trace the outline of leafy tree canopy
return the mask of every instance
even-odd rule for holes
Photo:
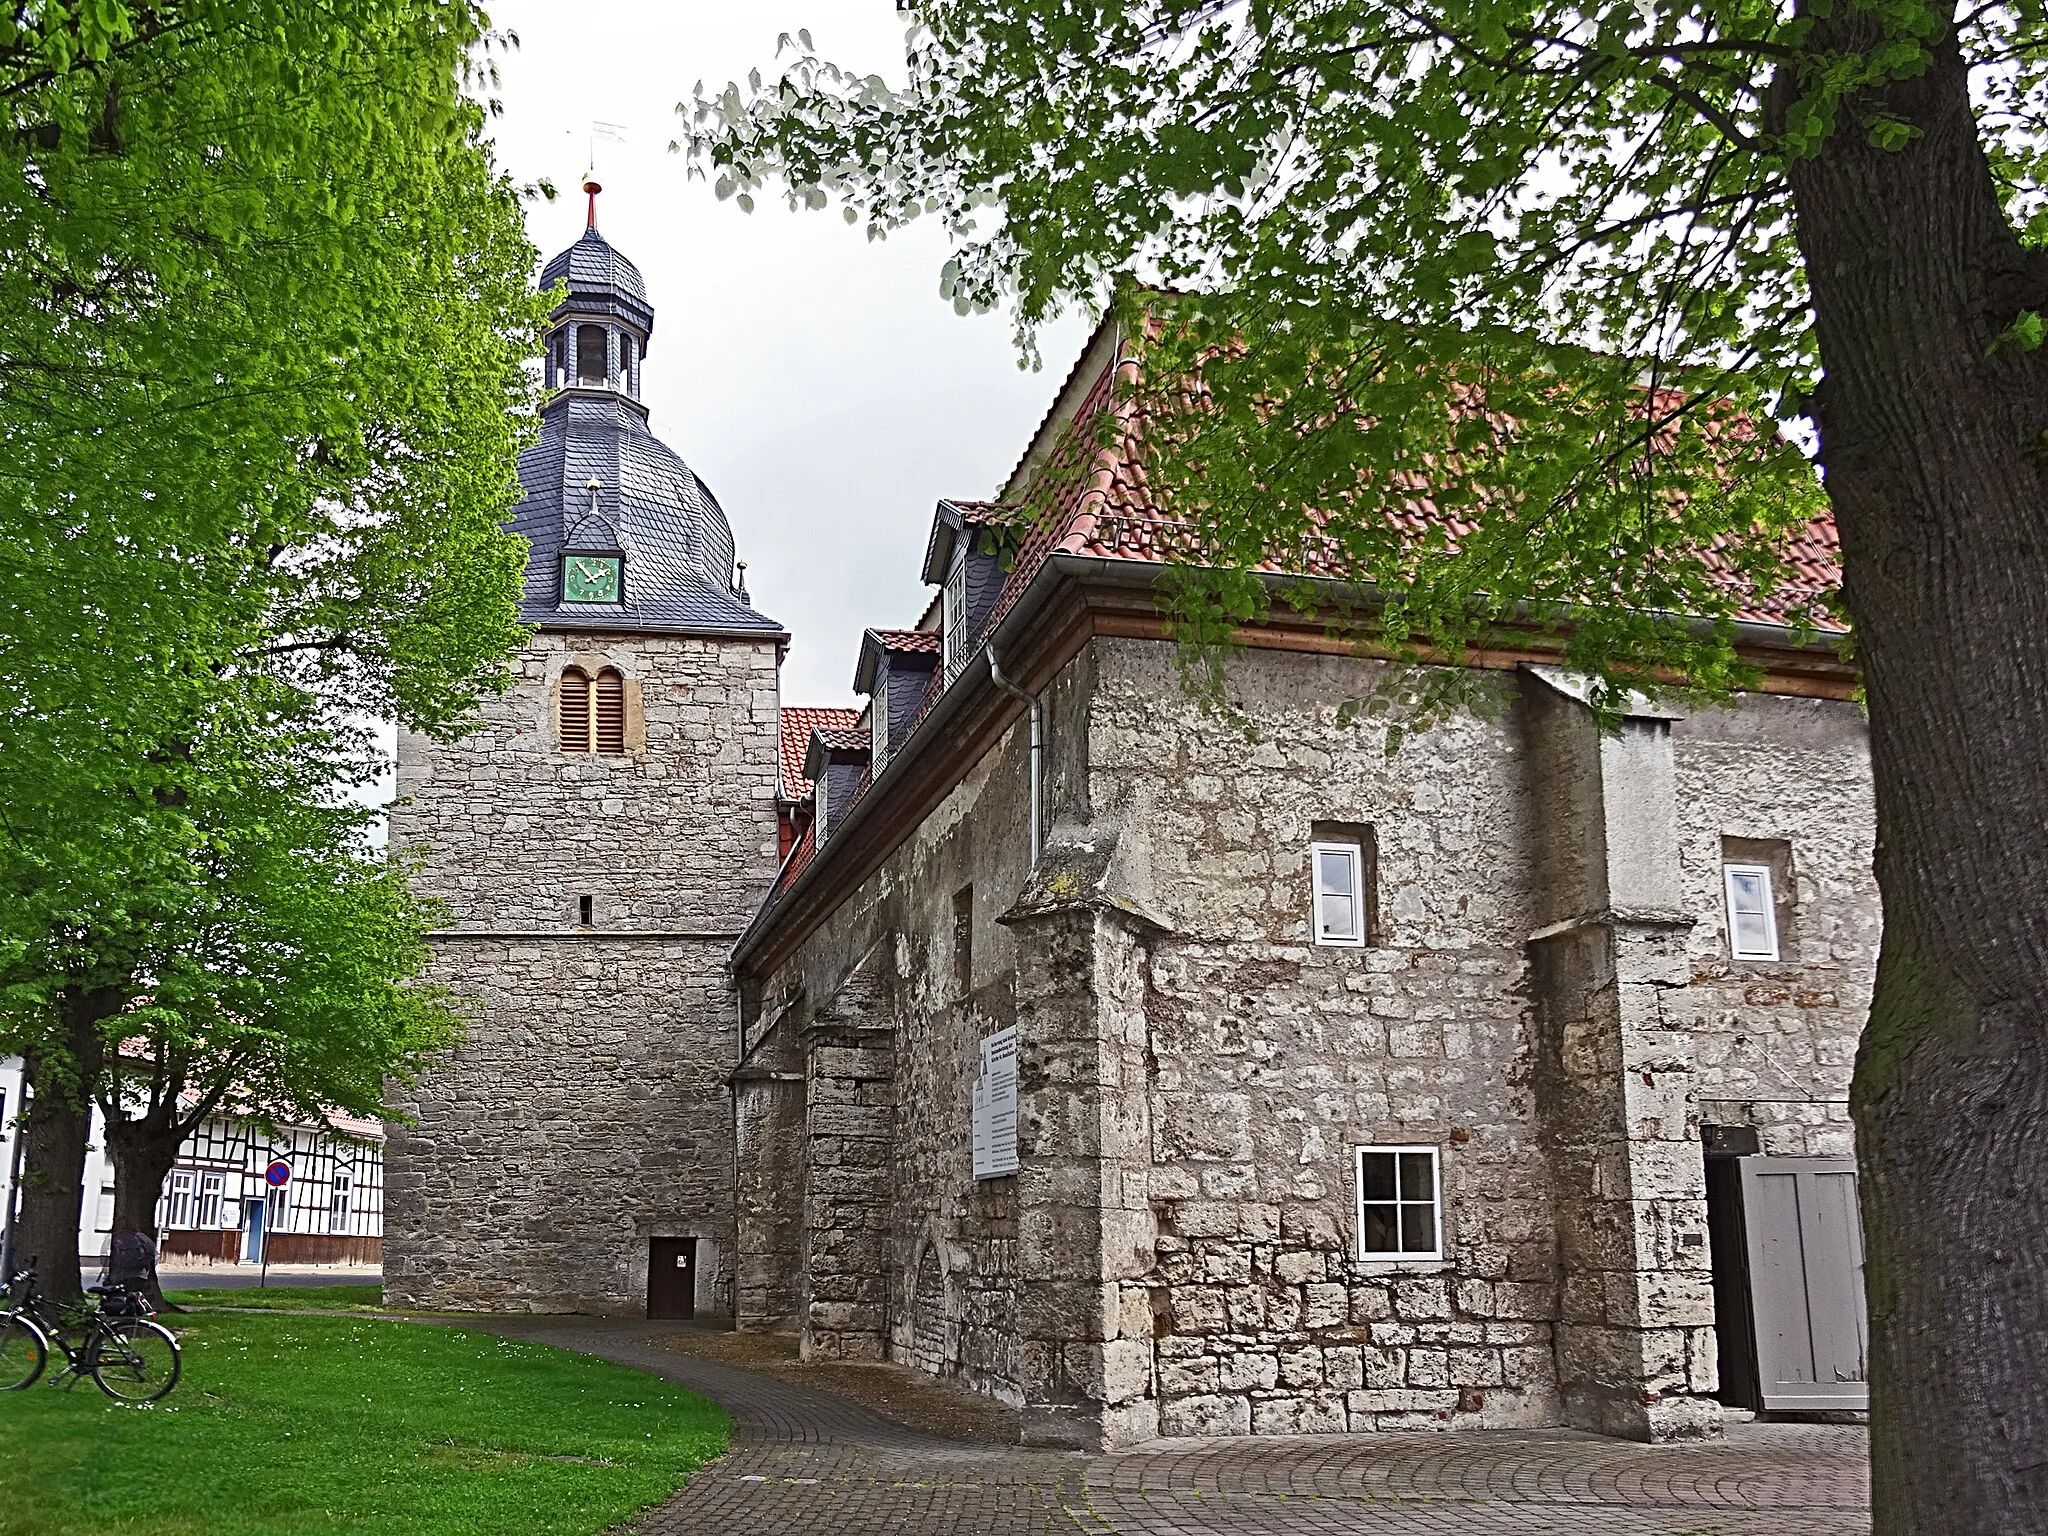
[[[426,913],[404,896],[402,876],[347,849],[364,823],[340,798],[372,774],[377,753],[361,720],[379,715],[434,734],[456,732],[525,636],[516,611],[525,545],[500,525],[516,497],[515,459],[538,404],[532,358],[547,302],[532,293],[519,192],[494,165],[484,134],[491,40],[473,5],[399,0],[138,4],[57,0],[0,16],[0,689],[0,1048],[27,1048],[39,1073],[36,1116],[78,1111],[93,1038],[145,1034],[157,1060],[214,1083],[230,1068],[265,1105],[375,1105],[378,1080],[447,1036],[445,1007],[398,984],[423,962]],[[36,1211],[49,1233],[65,1230],[62,1211]]]
[[[1065,303],[1123,300],[1144,350],[1151,467],[1175,514],[1199,522],[1206,566],[1175,587],[1186,636],[1207,637],[1268,600],[1251,568],[1314,541],[1328,565],[1378,586],[1386,631],[1454,645],[1534,604],[1578,604],[1569,645],[1578,664],[1614,676],[1670,668],[1714,693],[1751,678],[1734,653],[1735,619],[1760,610],[1800,627],[1829,620],[1821,593],[1784,565],[1785,545],[1823,509],[1799,420],[1820,371],[1786,165],[1838,130],[1897,145],[1918,130],[1861,100],[1871,84],[1912,78],[1948,47],[1984,64],[1981,124],[2018,217],[2038,217],[2040,55],[2020,14],[1983,6],[1950,30],[1946,11],[1910,0],[1858,8],[1862,32],[1814,37],[1822,7],[1771,4],[1468,0],[1063,0],[1025,7],[965,3],[919,6],[907,43],[907,86],[840,71],[798,34],[778,75],[695,96],[687,148],[722,197],[782,184],[793,207],[828,204],[876,237],[921,216],[944,220],[958,246],[941,286],[962,312],[1012,301],[1025,333]],[[2012,346],[2030,345],[2040,323],[2014,311]],[[1435,520],[1422,535],[1403,517],[1424,496]],[[1199,400],[1178,382],[1201,366]]]

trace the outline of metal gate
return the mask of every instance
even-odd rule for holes
[[[1744,1157],[1735,1160],[1740,1179],[1742,1247],[1753,1328],[1757,1407],[1788,1412],[1866,1409],[1868,1340],[1863,1278],[1864,1254],[1853,1159]]]

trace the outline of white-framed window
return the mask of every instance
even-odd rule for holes
[[[349,1170],[337,1168],[332,1176],[330,1199],[329,1224],[331,1232],[348,1232],[350,1223],[353,1179]]]
[[[266,1209],[264,1219],[264,1231],[267,1239],[270,1234],[289,1230],[290,1208],[287,1190],[283,1188],[269,1189],[266,1195]]]
[[[167,1229],[185,1229],[192,1226],[194,1182],[194,1175],[191,1171],[176,1170],[170,1176],[164,1224]]]
[[[869,714],[873,773],[878,777],[889,754],[889,673],[884,667],[879,674],[879,691],[870,697]]]
[[[1776,925],[1772,873],[1769,865],[1731,862],[1724,865],[1724,881],[1731,952],[1735,959],[1775,961],[1780,958],[1779,939]]]
[[[219,1173],[206,1173],[201,1176],[195,1226],[204,1229],[217,1229],[221,1227],[224,1190],[224,1176]]]
[[[946,679],[949,684],[958,674],[966,660],[967,638],[965,631],[967,607],[966,598],[967,563],[962,552],[956,547],[956,556],[942,590],[942,647]]]
[[[1357,1254],[1361,1261],[1434,1260],[1443,1258],[1440,1170],[1437,1147],[1418,1145],[1362,1146],[1355,1148],[1358,1226]]]
[[[1362,946],[1366,941],[1365,861],[1359,844],[1319,841],[1311,845],[1314,941],[1317,945]]]
[[[813,846],[821,845],[826,838],[828,827],[827,817],[828,813],[826,776],[822,773],[813,785]]]

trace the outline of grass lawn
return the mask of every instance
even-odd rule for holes
[[[222,1286],[213,1290],[165,1290],[163,1299],[182,1307],[248,1307],[281,1313],[344,1313],[348,1311],[383,1312],[383,1286]],[[176,1317],[166,1317],[166,1323],[178,1324]]]
[[[88,1382],[69,1392],[40,1383],[25,1392],[0,1394],[0,1536],[573,1536],[596,1536],[679,1487],[695,1467],[724,1450],[730,1426],[718,1406],[647,1374],[543,1346],[442,1327],[339,1316],[299,1317],[214,1312],[165,1317],[185,1347],[183,1380],[164,1402],[142,1410],[111,1403]]]
[[[306,1287],[181,1289],[164,1292],[167,1301],[186,1307],[223,1307],[272,1310],[382,1310],[381,1285],[331,1285]],[[175,1316],[164,1319],[175,1325]]]

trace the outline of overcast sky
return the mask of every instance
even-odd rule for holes
[[[494,25],[518,34],[520,48],[501,59],[497,140],[503,162],[519,180],[552,179],[562,195],[529,211],[529,230],[544,259],[580,235],[585,201],[576,189],[590,153],[593,121],[620,125],[625,143],[596,142],[601,231],[643,271],[656,316],[642,387],[652,429],[712,487],[731,520],[754,604],[795,636],[782,674],[784,703],[847,703],[861,629],[914,622],[927,599],[917,573],[934,504],[940,496],[987,497],[1007,474],[1086,337],[1086,321],[1073,317],[1043,335],[1044,371],[1020,372],[1007,316],[957,317],[937,289],[947,245],[936,223],[874,244],[832,211],[802,214],[766,197],[751,216],[718,199],[668,147],[684,125],[674,110],[700,78],[714,87],[773,64],[778,34],[808,26],[822,53],[838,62],[900,79],[903,27],[890,0],[576,0],[500,0],[490,8]]]

